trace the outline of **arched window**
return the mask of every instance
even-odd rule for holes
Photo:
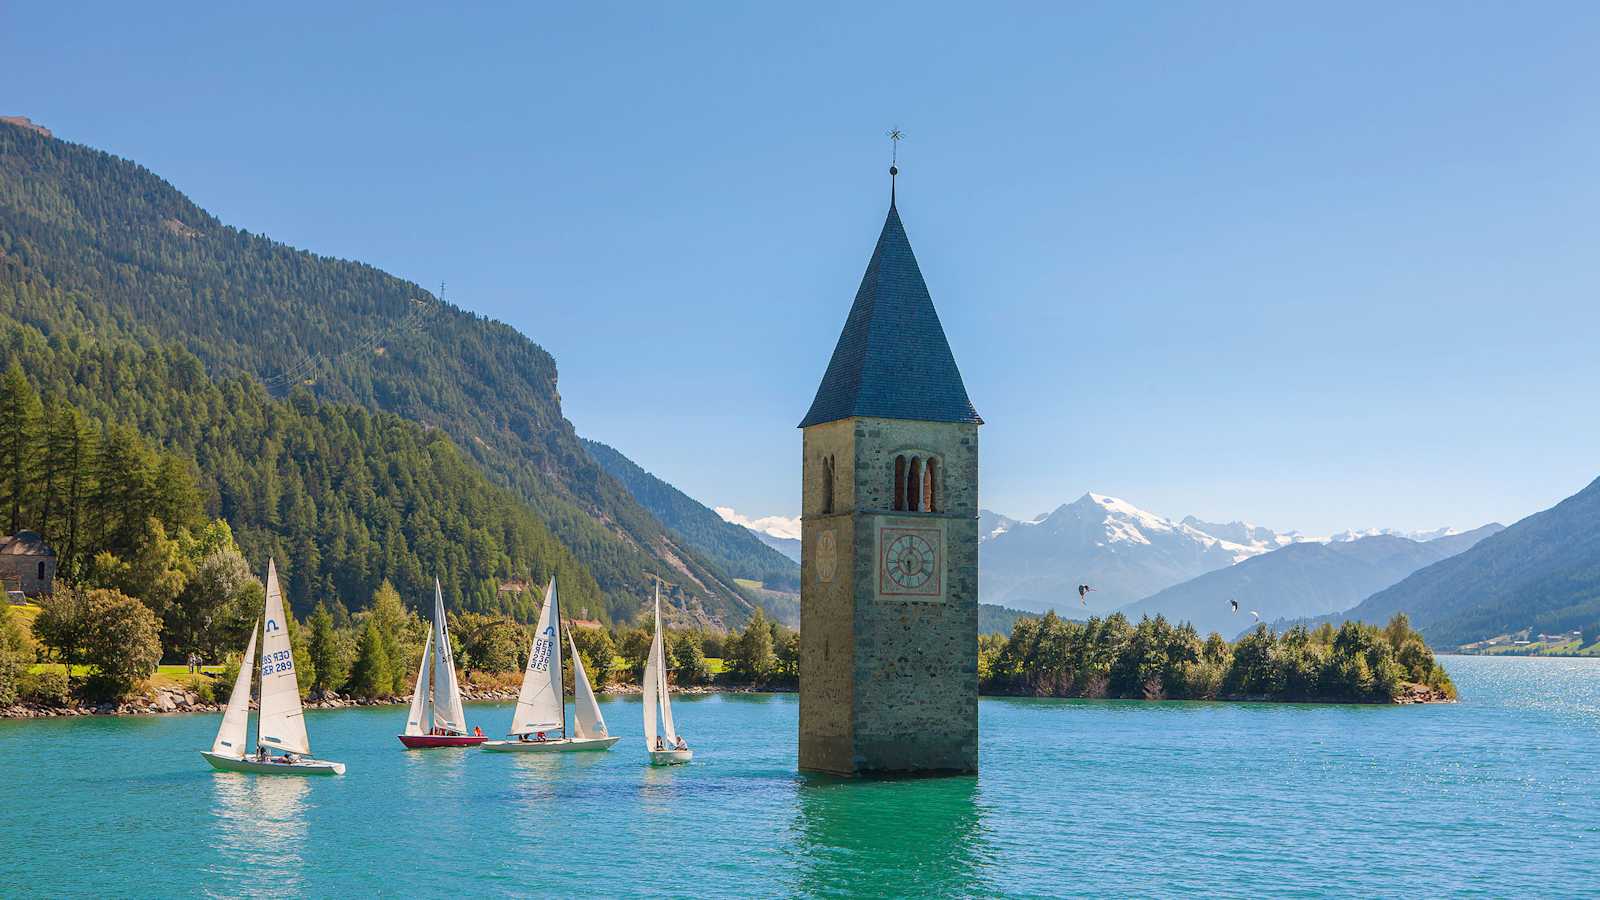
[[[913,457],[910,462],[909,472],[906,481],[906,509],[910,511],[920,511],[921,507],[920,500],[921,492],[922,470],[920,458]]]
[[[834,510],[834,481],[835,477],[834,466],[834,455],[829,455],[822,458],[823,480],[823,496],[822,513],[831,514]]]
[[[935,457],[929,457],[925,464],[925,474],[923,495],[925,512],[937,512],[938,508],[936,500],[936,461]]]
[[[37,565],[37,579],[41,581],[45,579],[45,573],[46,565],[44,561],[39,561]]]
[[[896,457],[895,464],[895,481],[893,510],[902,511],[906,509],[906,458],[901,455]]]

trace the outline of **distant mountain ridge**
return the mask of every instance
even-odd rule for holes
[[[1085,582],[1096,589],[1087,595],[1087,613],[1104,613],[1179,582],[1263,552],[1256,548],[1225,541],[1184,524],[1149,513],[1121,499],[1089,493],[1029,523],[989,513],[980,515],[980,601],[1035,612],[1054,610],[1074,615],[1085,612],[1075,588]]]
[[[652,515],[680,538],[683,543],[697,550],[734,577],[760,581],[773,591],[793,593],[799,591],[799,567],[797,563],[763,543],[752,530],[725,521],[720,515],[639,466],[616,449],[598,441],[580,439],[584,447],[607,472],[619,480]]]
[[[1396,612],[1406,612],[1415,628],[1434,646],[1456,646],[1527,628],[1553,633],[1588,629],[1600,624],[1600,478],[1550,509],[1530,515],[1465,551],[1420,570],[1339,616],[1369,622],[1385,621]]]
[[[798,565],[801,561],[801,544],[800,539],[774,536],[770,533],[747,528],[759,541],[776,552],[791,560]]]
[[[798,564],[801,560],[800,530],[798,517],[765,516],[752,519],[727,506],[717,506],[713,511],[724,521],[746,529],[759,541]]]
[[[1182,518],[1181,524],[1223,540],[1265,552],[1297,542],[1313,540],[1296,531],[1283,532],[1241,521],[1215,523],[1203,521],[1192,515]]]
[[[1391,535],[1375,535],[1349,541],[1297,542],[1178,584],[1122,609],[1131,618],[1161,615],[1172,621],[1191,621],[1202,634],[1217,630],[1230,639],[1252,624],[1251,609],[1259,612],[1264,621],[1317,616],[1349,610],[1374,593],[1396,583],[1421,568],[1459,553],[1504,528],[1496,522],[1470,532],[1424,542]],[[1232,613],[1230,603],[1237,598],[1240,610]]]
[[[1033,611],[1054,610],[1069,616],[1083,617],[1137,603],[1192,579],[1299,544],[1317,546],[1381,535],[1416,543],[1457,532],[1447,528],[1422,533],[1382,529],[1344,532],[1320,539],[1298,531],[1280,531],[1243,521],[1213,522],[1190,515],[1178,521],[1149,512],[1120,499],[1091,492],[1044,515],[1026,521],[981,508],[979,514],[981,601]],[[1374,589],[1393,582],[1371,576],[1352,580],[1306,607],[1319,609],[1347,601],[1350,592],[1372,583]],[[1323,559],[1337,568],[1338,555],[1306,550],[1299,560]],[[1076,588],[1080,583],[1093,586],[1085,604],[1079,602]],[[1418,557],[1420,565],[1437,558],[1438,546]],[[1390,573],[1407,565],[1399,560],[1381,571]],[[1343,558],[1359,560],[1360,552]]]

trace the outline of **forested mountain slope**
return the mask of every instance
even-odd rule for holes
[[[1373,595],[1340,617],[1373,623],[1403,611],[1432,645],[1457,646],[1524,629],[1556,633],[1600,627],[1600,482],[1599,478],[1577,493],[1551,508],[1524,518],[1463,552],[1422,569],[1389,588]]]
[[[614,448],[596,441],[582,439],[583,445],[603,469],[621,482],[646,509],[683,541],[733,576],[760,581],[771,590],[793,593],[799,591],[799,565],[763,542],[749,529],[723,520],[717,513],[642,468]]]
[[[434,577],[439,577],[451,608],[508,613],[528,621],[537,610],[535,592],[501,591],[501,584],[518,578],[538,587],[559,571],[569,606],[603,612],[604,600],[592,576],[513,492],[490,482],[441,431],[353,405],[322,402],[300,387],[285,400],[273,400],[258,382],[243,375],[213,383],[194,356],[176,345],[143,347],[124,341],[73,338],[48,342],[35,330],[0,320],[0,366],[17,362],[50,409],[69,403],[97,420],[123,422],[162,446],[196,462],[196,483],[207,515],[227,519],[242,550],[256,563],[275,556],[291,600],[301,615],[323,600],[359,608],[388,579],[413,604],[431,598]],[[60,543],[57,531],[46,521],[47,538]],[[44,491],[30,491],[30,500],[44,501]]]
[[[177,341],[198,359],[191,375],[219,380],[247,373],[280,399],[299,386],[319,400],[388,412],[443,431],[496,482],[511,488],[592,573],[614,616],[632,616],[658,570],[674,585],[673,594],[705,622],[736,624],[750,611],[749,602],[722,573],[682,546],[583,450],[561,411],[554,358],[514,329],[445,304],[416,285],[363,264],[317,256],[220,223],[156,175],[124,159],[0,123],[0,315],[54,340],[126,338],[146,347]]]

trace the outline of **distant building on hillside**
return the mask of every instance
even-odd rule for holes
[[[16,535],[0,537],[0,583],[7,591],[19,591],[25,596],[32,597],[52,592],[57,563],[56,553],[36,531],[20,531]]]

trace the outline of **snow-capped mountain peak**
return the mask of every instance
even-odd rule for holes
[[[1140,508],[1120,498],[1089,492],[1072,503],[1065,505],[1038,523],[1048,525],[1053,519],[1062,528],[1068,520],[1077,523],[1097,521],[1103,525],[1106,544],[1123,543],[1149,545],[1164,538],[1187,539],[1208,550],[1216,549],[1230,553],[1234,562],[1267,550],[1220,538],[1184,522],[1178,522]]]
[[[980,597],[985,602],[1038,611],[1056,609],[1070,616],[1103,613],[1190,579],[1293,545],[1307,542],[1352,541],[1371,534],[1390,534],[1425,542],[1455,533],[1453,528],[1420,533],[1391,530],[1351,531],[1329,537],[1312,537],[1297,531],[1280,531],[1243,521],[1216,523],[1189,516],[1178,521],[1150,512],[1120,498],[1091,491],[1031,521],[1016,520],[987,510],[980,511]],[[1078,585],[1090,585],[1095,591],[1079,596]]]
[[[1081,611],[1102,612],[1204,572],[1227,566],[1266,550],[1218,538],[1192,526],[1155,514],[1117,497],[1090,492],[1033,521],[1025,522],[990,513],[979,516],[982,554],[980,573],[982,599],[1025,609],[1059,609],[1072,615]],[[1096,589],[1082,598],[1076,590],[1081,583]]]
[[[1265,552],[1291,544],[1315,539],[1296,531],[1279,532],[1267,527],[1240,520],[1223,523],[1208,522],[1191,515],[1184,518],[1181,523],[1218,538]]]
[[[748,517],[727,506],[718,506],[713,509],[724,521],[744,527],[764,543],[798,563],[801,559],[801,517],[776,516]]]
[[[1400,537],[1419,542],[1426,542],[1463,533],[1455,528],[1447,526],[1435,529],[1415,531],[1387,528],[1352,529],[1339,532],[1327,538],[1324,542],[1337,543],[1344,543],[1375,536],[1389,536]]]

